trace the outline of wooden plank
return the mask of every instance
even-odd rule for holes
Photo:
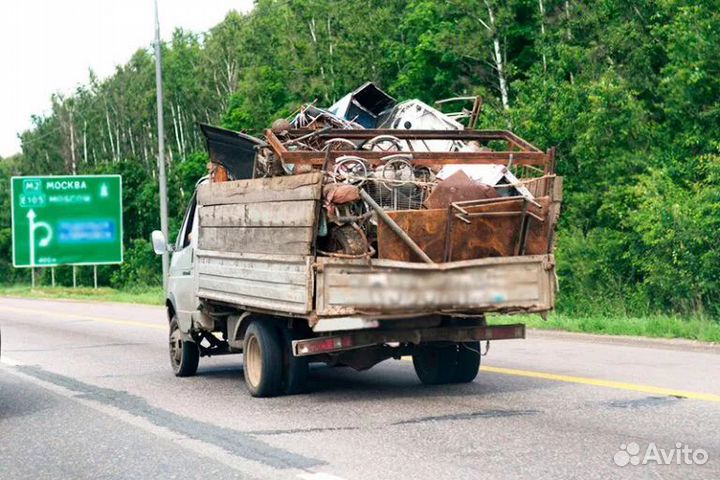
[[[305,255],[310,254],[314,229],[310,227],[255,227],[251,228],[239,227],[200,227],[199,244],[200,249],[234,252],[271,254]]]
[[[276,201],[288,201],[317,200],[321,199],[323,172],[313,172],[307,174],[275,177],[247,180],[240,180],[218,183],[206,183],[199,186],[197,197],[199,205],[214,205],[248,203],[258,203]]]
[[[280,156],[288,150],[277,137],[271,129],[265,129],[265,136],[268,144],[276,155]]]
[[[217,300],[243,307],[283,312],[306,313],[312,309],[312,300],[314,281],[314,275],[311,265],[312,257],[302,256],[233,253],[198,250],[198,295],[202,298]]]
[[[446,309],[464,311],[482,311],[547,310],[553,307],[552,288],[552,269],[547,268],[548,256],[533,256],[479,260],[460,262],[465,267],[446,270],[422,264],[419,270],[415,266],[387,268],[363,265],[348,266],[334,261],[325,263],[317,275],[317,315],[335,315],[377,311],[388,312],[411,312],[432,309]]]
[[[270,300],[280,300],[284,302],[305,304],[307,301],[307,292],[301,287],[279,284],[272,284],[254,281],[241,278],[232,278],[204,274],[198,279],[201,288],[218,292],[227,293]]]
[[[198,272],[201,276],[206,274],[216,277],[234,278],[272,284],[294,285],[304,287],[307,282],[307,271],[293,271],[285,269],[280,266],[268,263],[260,268],[243,263],[233,262],[228,262],[221,260],[206,262],[198,262]]]
[[[305,200],[303,201],[284,201],[261,203],[215,205],[201,206],[199,211],[200,227],[269,227],[310,227],[314,226],[317,207],[317,200]]]

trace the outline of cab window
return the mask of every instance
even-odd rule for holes
[[[182,227],[178,233],[178,236],[176,242],[176,250],[180,250],[185,248],[191,244],[191,234],[193,227],[193,222],[195,217],[196,203],[196,198],[194,193],[186,212]]]

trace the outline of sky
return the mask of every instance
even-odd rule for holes
[[[31,127],[31,115],[49,113],[50,97],[52,93],[71,94],[79,85],[87,83],[90,69],[101,79],[112,74],[116,66],[125,63],[138,48],[149,47],[154,39],[154,19],[153,0],[0,0],[0,157],[7,157],[21,150],[17,134]],[[161,35],[167,41],[176,27],[196,32],[204,32],[221,21],[230,10],[247,11],[252,7],[252,0],[158,0]]]

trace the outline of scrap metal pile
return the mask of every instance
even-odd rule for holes
[[[451,100],[474,100],[472,109],[448,115],[418,100],[397,101],[371,83],[366,83],[327,109],[307,104],[289,119],[277,120],[265,134],[265,142],[255,147],[259,152],[254,163],[254,177],[296,175],[318,170],[325,172],[322,209],[317,230],[317,254],[346,258],[378,258],[403,261],[435,263],[490,257],[551,253],[561,194],[561,179],[554,173],[554,148],[544,152],[509,131],[474,129],[482,105],[479,99],[460,98]],[[466,127],[458,120],[468,119]]]

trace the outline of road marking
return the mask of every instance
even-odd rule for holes
[[[523,370],[482,365],[479,370],[486,372],[507,375],[541,379],[569,383],[581,384],[637,392],[668,396],[672,396],[705,401],[716,402],[720,403],[720,395],[685,391],[647,385],[627,383],[623,382],[557,374],[546,372]],[[412,356],[404,356],[401,360],[408,361],[412,361]]]
[[[298,475],[299,478],[303,480],[345,480],[341,477],[321,472],[319,473],[303,473]]]
[[[720,402],[720,395],[692,392],[645,385],[582,377],[564,375],[535,371],[522,370],[488,366],[482,366],[481,371],[500,374],[542,379],[562,382],[588,385],[637,392],[677,397],[714,402]]]
[[[2,363],[9,366],[17,366],[21,364],[18,361],[6,356],[7,355],[4,355],[0,356],[0,363]]]
[[[168,328],[166,325],[154,324],[144,322],[125,320],[114,319],[105,317],[100,317],[78,314],[74,314],[48,311],[48,310],[33,309],[14,307],[0,306],[0,310],[17,313],[28,314],[65,318],[75,320],[85,320],[102,323],[132,326],[154,329],[165,330]]]

